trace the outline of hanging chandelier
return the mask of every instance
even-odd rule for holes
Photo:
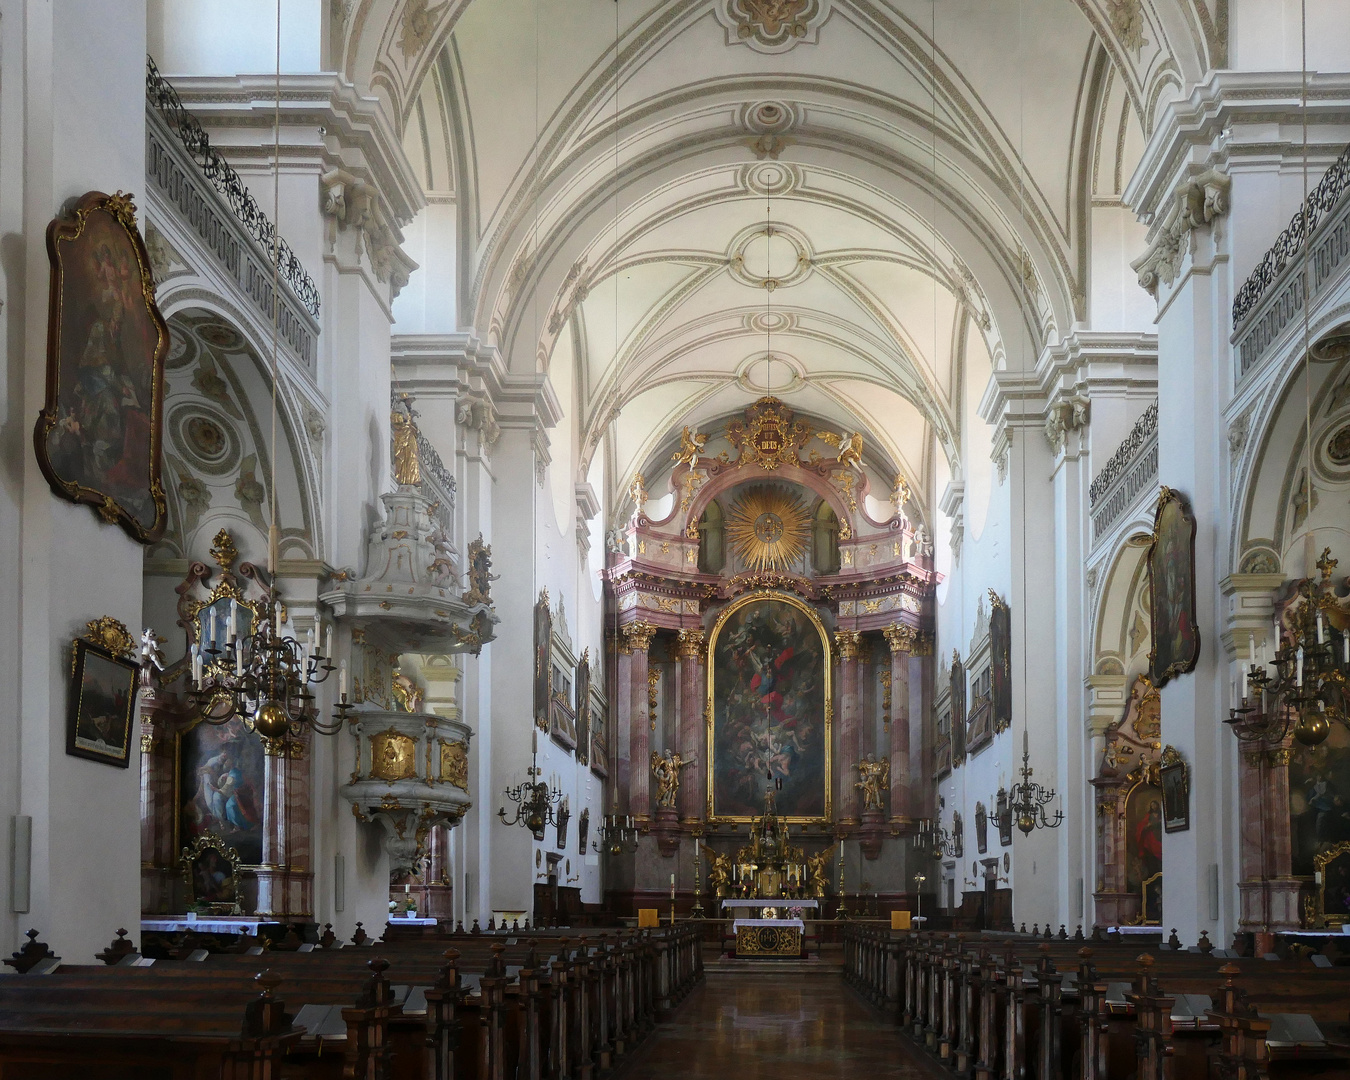
[[[1331,720],[1350,726],[1347,688],[1350,684],[1350,622],[1334,591],[1330,576],[1338,564],[1326,547],[1317,562],[1319,577],[1300,580],[1294,597],[1274,623],[1275,654],[1272,661],[1265,645],[1259,663],[1256,658],[1253,633],[1247,640],[1247,668],[1241,672],[1240,705],[1230,710],[1229,721],[1241,741],[1280,741],[1291,733],[1302,745],[1317,746],[1329,736]]]
[[[605,817],[604,825],[598,830],[598,837],[593,843],[593,850],[616,857],[622,854],[636,850],[638,843],[638,831],[632,817],[614,814],[610,814]]]
[[[936,825],[931,819],[920,819],[915,841],[915,848],[918,853],[936,860],[954,856],[955,850],[954,840],[950,832],[944,828],[939,820]]]
[[[505,806],[499,808],[498,816],[507,827],[517,825],[527,828],[537,840],[544,840],[546,827],[557,822],[555,808],[562,800],[562,791],[551,790],[549,784],[538,778],[543,774],[537,763],[537,730],[532,730],[532,764],[527,770],[527,780],[514,787],[507,787],[504,792],[507,799],[517,804],[513,819],[507,820]]]
[[[1063,810],[1056,809],[1052,818],[1047,813],[1047,807],[1057,798],[1055,789],[1045,787],[1032,780],[1033,770],[1029,764],[1029,746],[1027,733],[1024,729],[1024,742],[1023,763],[1020,771],[1022,779],[1014,784],[1008,796],[1008,810],[1014,823],[1025,836],[1039,828],[1056,828],[1063,822]]]
[[[326,653],[319,651],[312,629],[303,643],[282,631],[284,612],[275,589],[270,587],[258,613],[232,598],[227,620],[211,608],[198,641],[191,647],[192,683],[187,695],[203,720],[218,726],[239,718],[246,729],[269,741],[299,736],[305,727],[329,736],[339,731],[353,707],[348,701],[346,663],[340,668],[339,701],[330,722],[320,719],[311,687],[325,682],[335,669],[331,661],[333,632],[329,627]],[[244,611],[247,624],[240,633],[240,612]]]

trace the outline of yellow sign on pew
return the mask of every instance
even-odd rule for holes
[[[658,908],[638,908],[638,928],[658,928],[660,924]]]
[[[891,929],[896,930],[911,930],[911,912],[907,910],[892,910],[891,915]]]

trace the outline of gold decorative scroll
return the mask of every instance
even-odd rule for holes
[[[371,759],[370,774],[372,778],[392,783],[397,781],[416,777],[416,740],[392,727],[370,736]]]
[[[800,495],[772,485],[764,484],[750,487],[743,491],[732,506],[726,525],[726,533],[733,551],[745,567],[752,570],[785,569],[799,562],[805,552],[810,530],[807,513]]]

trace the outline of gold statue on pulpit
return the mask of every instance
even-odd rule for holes
[[[718,901],[725,899],[729,895],[732,875],[732,864],[730,856],[715,852],[706,847],[702,848],[710,863],[708,879],[709,887]]]

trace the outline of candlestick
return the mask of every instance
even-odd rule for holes
[[[1324,635],[1324,625],[1322,613],[1319,611],[1316,616],[1317,634],[1317,643],[1320,646],[1325,644]]]
[[[334,632],[333,625],[330,623],[327,628],[326,633],[326,656],[331,660],[334,654]]]
[[[1301,688],[1303,684],[1304,651],[1302,646],[1299,646],[1296,654],[1296,685]]]
[[[340,663],[339,678],[339,691],[341,700],[345,702],[347,698],[348,690],[348,672],[347,663],[345,660]]]

